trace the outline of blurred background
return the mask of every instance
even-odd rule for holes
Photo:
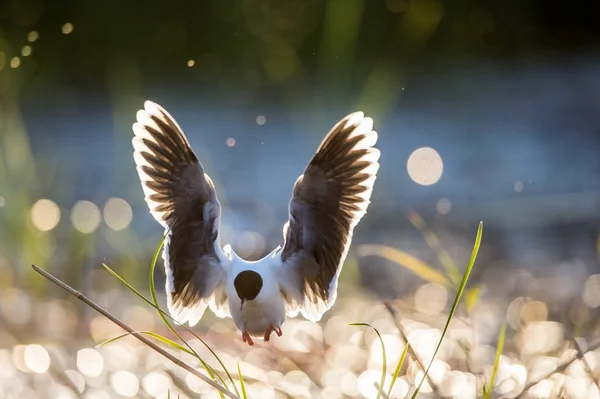
[[[131,126],[145,99],[160,103],[177,119],[216,185],[223,208],[222,240],[247,259],[258,259],[280,244],[292,186],[328,130],[346,114],[360,109],[374,118],[381,151],[381,167],[369,211],[358,227],[341,279],[338,302],[318,325],[299,319],[286,322],[283,337],[250,349],[243,345],[230,319],[218,320],[208,311],[196,330],[233,370],[239,357],[252,398],[336,398],[375,397],[383,360],[374,332],[347,323],[370,322],[383,334],[390,375],[405,345],[399,326],[426,364],[430,360],[471,251],[479,220],[485,223],[483,242],[464,303],[432,367],[433,386],[426,383],[420,397],[476,398],[490,377],[500,327],[506,320],[508,329],[494,394],[498,397],[563,398],[599,398],[600,352],[594,351],[528,390],[523,388],[592,343],[599,336],[600,276],[598,269],[600,202],[600,4],[594,1],[360,0],[221,0],[164,2],[4,0],[0,2],[0,398],[73,398],[100,399],[118,397],[216,397],[216,393],[129,337],[100,348],[95,345],[120,334],[121,330],[32,271],[31,262],[46,269],[137,329],[169,333],[153,311],[102,268],[103,261],[147,295],[149,264],[163,231],[148,213],[132,159]],[[392,398],[409,397],[423,373],[410,355],[394,387]],[[161,304],[165,304],[161,260],[156,277]],[[208,360],[210,356],[196,339],[183,332]],[[393,302],[397,318],[387,312],[382,300]]]

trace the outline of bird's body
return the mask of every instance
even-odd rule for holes
[[[299,313],[315,323],[334,304],[337,294],[337,281],[350,244],[354,227],[366,212],[378,168],[379,151],[373,147],[378,139],[372,128],[372,120],[359,112],[342,119],[327,135],[303,174],[296,181],[289,207],[289,220],[284,226],[284,245],[276,249],[259,261],[249,262],[239,257],[229,245],[221,247],[219,232],[221,209],[213,183],[196,156],[183,132],[172,117],[160,105],[146,101],[144,110],[139,111],[133,129],[134,159],[151,214],[165,228],[167,235],[163,255],[167,277],[166,286],[168,308],[174,319],[181,323],[197,324],[208,306],[219,317],[232,317],[245,342],[253,345],[252,337],[263,337],[267,342],[273,332],[281,336],[281,328],[287,316],[294,317]]]
[[[262,283],[256,297],[245,301],[242,307],[242,301],[238,295],[231,295],[228,300],[230,313],[237,327],[243,332],[247,332],[250,337],[265,337],[268,341],[269,337],[265,336],[265,332],[270,328],[275,329],[280,329],[286,318],[286,310],[281,296],[279,283],[276,278],[277,268],[280,263],[277,255],[273,252],[257,262],[248,262],[240,258],[231,250],[233,259],[227,281],[227,292],[236,292],[235,281],[249,272],[256,274]],[[242,284],[250,279],[241,280]]]

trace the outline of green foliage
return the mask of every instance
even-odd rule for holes
[[[153,338],[174,348],[185,352],[191,355],[194,355],[194,352],[193,352],[179,344],[159,334],[149,331],[136,331],[136,333],[147,335]],[[131,335],[133,333],[125,333],[107,340],[95,346],[99,348],[107,345],[127,336]]]
[[[507,325],[506,320],[502,325],[499,333],[498,340],[495,357],[494,365],[489,383],[486,389],[486,385],[483,386],[484,399],[491,399],[500,362],[501,357],[503,350],[505,341]]]
[[[242,393],[242,397],[243,399],[247,399],[247,394],[245,384],[241,370],[239,360],[238,358],[237,363],[238,376],[240,383],[240,385]]]
[[[423,218],[415,211],[410,211],[407,216],[412,225],[418,229],[429,247],[436,255],[441,265],[445,270],[452,283],[455,287],[459,285],[461,278],[461,274],[462,274],[451,257],[442,245],[438,237],[427,225]]]
[[[407,269],[423,279],[430,282],[437,283],[448,288],[451,284],[449,280],[445,275],[426,263],[405,252],[388,246],[382,245],[369,244],[367,245],[362,245],[358,247],[358,254],[361,256],[378,256],[391,261],[406,268]]]
[[[423,377],[417,387],[411,398],[412,399],[416,398],[433,362],[442,343],[451,321],[458,307],[458,305],[467,283],[476,259],[480,247],[483,228],[483,222],[480,222],[477,233],[473,250],[468,264],[459,287],[449,314],[440,338],[433,355]]]
[[[394,386],[405,359],[407,353],[409,348],[409,343],[407,342],[402,353],[395,370],[389,387],[388,389],[387,396],[389,399],[391,396],[392,390]]]
[[[467,290],[466,289],[465,298],[465,307],[467,311],[467,312],[471,312],[475,307],[478,302],[481,295],[482,287],[482,285],[477,285],[473,287],[472,287]]]
[[[367,323],[351,323],[350,326],[364,326],[372,328],[376,333],[380,342],[382,350],[382,357],[383,363],[381,380],[379,386],[377,397],[377,399],[380,398],[384,387],[385,379],[387,371],[387,361],[385,345],[381,336],[378,330],[369,324]]]

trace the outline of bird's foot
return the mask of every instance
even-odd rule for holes
[[[264,336],[264,341],[267,342],[269,341],[271,333],[274,332],[280,337],[281,335],[282,337],[282,331],[280,327],[275,328],[273,325],[272,325],[267,328],[267,329]]]
[[[244,331],[242,334],[242,340],[244,343],[248,343],[249,346],[254,346],[254,343],[252,339],[248,333],[249,332]]]

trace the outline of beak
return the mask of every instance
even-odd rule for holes
[[[241,299],[240,312],[243,308],[243,306],[246,300],[247,299]]]

